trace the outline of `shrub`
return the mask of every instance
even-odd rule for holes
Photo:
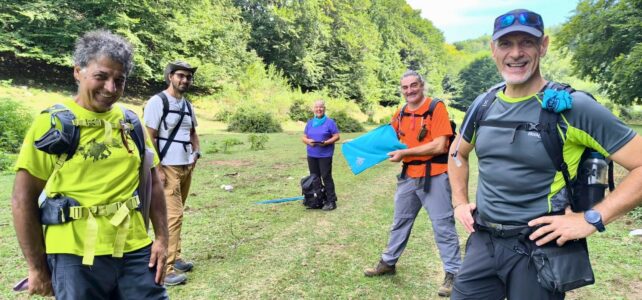
[[[0,151],[7,153],[18,153],[25,135],[32,122],[32,117],[28,112],[20,103],[7,98],[2,97],[0,100]]]
[[[232,114],[232,112],[224,109],[225,110],[218,111],[214,116],[214,121],[223,122],[227,123],[228,122],[230,121]]]
[[[310,119],[312,114],[311,113],[310,109],[306,105],[305,101],[301,99],[298,99],[290,106],[288,114],[291,120],[297,121],[301,121],[305,122],[309,119]]]
[[[228,154],[229,154],[232,147],[237,145],[241,145],[244,143],[239,140],[235,138],[228,138],[222,141],[222,152]]]
[[[241,132],[261,133],[282,132],[282,129],[279,123],[274,119],[270,113],[249,109],[240,108],[231,117],[228,126],[228,131]]]
[[[212,154],[217,153],[221,150],[219,150],[215,141],[210,141],[205,144],[205,153],[208,154]]]
[[[364,127],[355,119],[347,115],[346,111],[341,111],[334,113],[331,117],[336,123],[340,131],[345,133],[356,132],[361,132],[365,131]]]
[[[265,149],[265,145],[266,143],[269,139],[268,135],[264,134],[250,134],[248,137],[248,142],[251,144],[250,149],[255,151],[258,150],[263,150]]]
[[[14,162],[14,160],[8,155],[3,152],[0,152],[0,171],[5,171],[9,170],[12,166]]]
[[[619,106],[620,112],[620,117],[621,117],[623,121],[630,123],[635,123],[637,124],[642,123],[642,112],[638,111],[633,107],[629,106]]]

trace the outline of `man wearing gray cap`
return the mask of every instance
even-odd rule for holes
[[[548,81],[540,74],[540,59],[547,53],[549,38],[544,33],[544,25],[540,14],[519,8],[503,14],[495,19],[491,46],[492,56],[501,75],[505,81],[477,97],[466,114],[460,134],[451,147],[448,165],[455,217],[470,234],[462,267],[456,276],[451,299],[564,299],[565,292],[594,282],[585,238],[597,231],[602,232],[607,224],[642,203],[642,155],[642,138],[587,94],[563,84]],[[617,162],[631,172],[612,193],[593,202],[587,197],[579,197],[580,169],[586,152]],[[478,160],[479,174],[475,203],[468,203],[469,155],[474,148]]]
[[[145,107],[144,112],[145,124],[161,160],[161,169],[160,176],[163,183],[167,206],[169,234],[169,241],[167,265],[167,273],[164,284],[169,286],[185,283],[187,279],[185,272],[191,271],[193,263],[184,261],[181,256],[181,232],[183,217],[183,210],[189,191],[193,171],[197,161],[201,157],[199,139],[195,129],[197,125],[196,117],[191,104],[184,96],[193,82],[193,76],[197,69],[182,61],[167,64],[164,75],[165,80],[168,84],[167,89],[150,98]]]

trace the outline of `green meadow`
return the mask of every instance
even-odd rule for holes
[[[423,210],[417,218],[408,246],[397,266],[397,275],[380,278],[367,278],[362,275],[363,269],[375,265],[387,241],[389,227],[392,221],[395,178],[401,165],[385,162],[355,177],[349,170],[338,145],[335,152],[333,170],[339,200],[338,209],[330,212],[305,209],[299,201],[258,206],[257,201],[301,195],[299,180],[308,174],[305,149],[300,140],[303,123],[284,123],[284,133],[270,134],[265,150],[251,151],[247,134],[228,133],[224,124],[213,121],[209,114],[198,114],[202,121],[199,129],[205,155],[197,167],[186,209],[182,236],[184,257],[196,263],[186,285],[167,288],[172,299],[248,299],[301,298],[328,299],[332,298],[383,299],[438,299],[436,292],[444,276],[427,215]],[[631,229],[642,228],[640,219],[627,216],[607,226],[607,232],[590,236],[589,243],[597,284],[568,293],[567,299],[642,299],[642,239],[627,235]],[[0,299],[27,298],[26,294],[14,294],[10,287],[28,273],[16,239],[11,217],[10,199],[14,175],[9,172],[0,175],[0,199],[4,199],[0,213]],[[53,93],[31,90],[27,93],[5,88],[16,99],[22,99],[34,112],[68,96]],[[229,148],[227,153],[212,151],[231,138],[244,143]],[[471,197],[477,184],[476,160],[472,158]],[[465,245],[467,235],[458,224],[462,249]],[[360,134],[342,134],[342,142]],[[220,185],[231,185],[235,188],[230,192],[223,190]],[[619,170],[617,174],[621,177],[625,172]]]

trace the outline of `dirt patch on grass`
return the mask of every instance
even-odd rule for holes
[[[629,299],[642,299],[642,282],[638,281],[634,281],[630,283],[629,288],[630,286],[629,292],[630,290]]]
[[[226,160],[224,161],[212,161],[208,162],[209,165],[220,166],[240,167],[249,166],[253,165],[253,163],[248,161],[240,160]]]
[[[272,168],[276,170],[283,170],[291,168],[294,164],[295,163],[275,163],[271,165]]]

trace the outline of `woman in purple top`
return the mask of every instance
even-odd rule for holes
[[[336,208],[336,196],[332,174],[332,159],[334,151],[334,143],[340,139],[339,132],[335,121],[329,118],[325,114],[325,104],[323,100],[317,100],[314,104],[313,111],[315,116],[307,122],[302,140],[307,146],[307,158],[310,173],[321,177],[326,191],[326,201],[322,209],[328,211]]]

